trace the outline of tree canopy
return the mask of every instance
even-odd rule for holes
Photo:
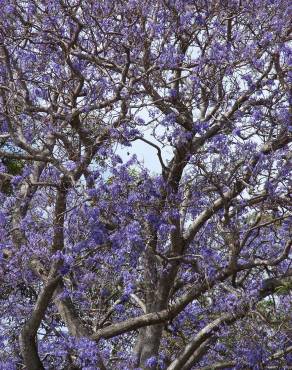
[[[291,151],[291,39],[291,3],[287,0],[99,0],[0,0],[0,264],[0,369],[48,369],[141,369],[145,370],[230,369],[289,369],[292,363],[291,298],[292,278],[291,255]],[[153,167],[145,164],[141,157],[154,152],[157,160]]]

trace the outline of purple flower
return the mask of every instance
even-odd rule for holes
[[[110,294],[110,293],[109,289],[108,289],[104,287],[104,289],[103,287],[100,291],[101,298],[102,297],[104,298],[109,296]]]
[[[76,166],[77,166],[75,162],[73,161],[66,161],[68,162],[64,162],[66,163],[64,164],[67,169],[71,171],[75,170]]]
[[[6,218],[5,214],[1,211],[0,212],[0,226],[4,227],[2,226],[4,226],[6,222]]]
[[[240,128],[237,128],[233,130],[233,135],[238,136],[242,135],[241,134],[241,132]]]
[[[117,304],[115,307],[115,311],[119,314],[123,314],[125,312],[125,308],[123,304]]]
[[[60,269],[61,276],[62,275],[66,275],[70,270],[70,265],[66,264],[64,264]]]
[[[106,239],[105,235],[103,230],[97,227],[98,228],[95,228],[92,232],[92,234],[91,234],[94,241],[97,245],[100,245],[104,243]]]
[[[146,360],[146,365],[151,368],[155,368],[158,362],[157,357],[155,356],[153,356],[151,357]]]
[[[17,187],[23,179],[23,177],[19,175],[15,176],[14,176],[11,182],[13,186]]]

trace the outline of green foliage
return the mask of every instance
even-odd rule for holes
[[[20,160],[5,158],[2,161],[6,168],[6,172],[10,175],[14,176],[21,175],[24,166],[24,162]],[[11,184],[10,179],[6,179],[0,183],[0,191],[5,194],[7,195],[11,195],[12,193],[12,188]]]
[[[8,159],[6,158],[2,160],[3,164],[6,166],[7,172],[8,173],[14,176],[19,175],[21,174],[23,169],[24,165],[23,161],[14,159]]]
[[[279,295],[288,295],[292,289],[292,281],[286,281],[288,282],[284,282],[283,285],[280,286],[276,288],[276,293]]]
[[[268,299],[260,301],[257,305],[258,309],[264,310],[264,311],[269,309],[274,306],[274,303],[272,299]]]

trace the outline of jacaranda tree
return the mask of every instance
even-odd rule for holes
[[[0,282],[0,369],[161,369],[176,370],[199,369],[288,369],[292,362],[291,299],[292,278],[291,255],[291,189],[289,185],[289,143],[291,139],[291,44],[291,2],[286,0],[0,0]],[[158,166],[147,167],[132,150],[142,144],[156,153]]]

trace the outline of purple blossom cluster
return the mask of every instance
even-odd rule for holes
[[[291,313],[291,90],[291,6],[288,0],[222,1],[189,0],[127,1],[0,0],[0,139],[0,369],[88,369],[178,370],[197,369],[290,369],[292,360]],[[142,155],[157,154],[156,162],[147,167],[141,159],[139,148],[141,141],[147,149]]]

